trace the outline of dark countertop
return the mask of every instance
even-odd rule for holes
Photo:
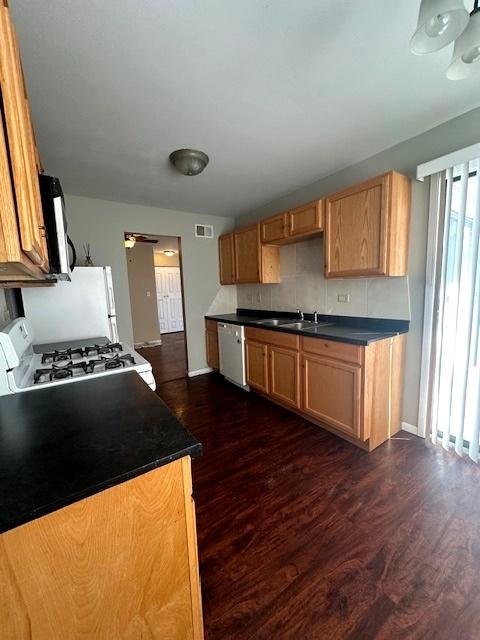
[[[201,454],[201,444],[177,419],[163,402],[145,383],[136,372],[123,372],[118,374],[0,397],[0,534],[10,529],[187,455],[195,457]]]
[[[237,309],[237,313],[228,314],[208,315],[204,317],[216,321],[260,328],[268,330],[288,332],[307,337],[320,338],[365,346],[376,341],[389,338],[399,334],[409,332],[409,321],[384,319],[364,318],[341,316],[318,315],[318,323],[329,323],[314,328],[304,329],[285,328],[285,324],[274,327],[267,325],[260,324],[261,319],[272,318],[289,318],[293,322],[298,319],[298,315],[289,312],[261,311],[242,309]],[[311,314],[305,314],[305,319],[312,319]]]

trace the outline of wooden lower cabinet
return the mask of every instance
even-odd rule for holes
[[[80,640],[91,638],[98,640],[126,639],[199,640],[203,638],[203,629],[194,508],[189,457],[185,457],[4,533],[0,537],[0,638],[7,640]]]
[[[206,354],[208,366],[215,370],[219,370],[219,354],[218,335],[217,322],[210,320],[206,320]]]
[[[361,387],[361,366],[312,355],[303,354],[302,358],[303,378],[303,387],[302,410],[319,421],[323,421],[342,431],[357,438],[361,437],[360,429]]]
[[[290,405],[296,408],[300,407],[300,354],[296,351],[275,346],[269,346],[270,396],[285,404]]]
[[[245,343],[246,373],[247,384],[253,388],[265,393],[269,393],[268,358],[268,345],[247,339]]]
[[[285,406],[367,450],[377,447],[400,429],[405,341],[404,335],[375,342],[367,346],[362,346],[317,338],[299,337],[290,333],[246,327],[246,355],[247,383],[254,389]]]

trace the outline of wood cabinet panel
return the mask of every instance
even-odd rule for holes
[[[206,336],[206,346],[207,362],[208,366],[215,370],[219,370],[219,356],[218,335],[217,331],[214,331],[207,329],[205,334]]]
[[[216,320],[214,320],[206,319],[205,324],[206,330],[211,331],[215,333],[218,333],[218,324]]]
[[[323,230],[324,206],[324,200],[317,200],[289,211],[289,236],[298,239],[301,237],[316,234]]]
[[[408,244],[410,213],[410,179],[393,171],[335,194],[326,198],[325,269],[325,277],[352,277],[356,276],[405,275],[407,271],[408,257]]]
[[[245,334],[246,338],[252,340],[269,344],[298,350],[300,342],[300,336],[290,333],[278,331],[273,331],[266,329],[259,329],[252,327],[245,327]]]
[[[48,270],[48,258],[36,162],[37,157],[34,137],[16,36],[7,7],[3,6],[0,9],[0,80],[7,139],[7,146],[11,163],[21,246],[23,251],[32,262],[44,270]]]
[[[247,384],[254,388],[259,390],[265,393],[269,393],[268,359],[268,345],[246,339],[245,345],[246,373]]]
[[[381,177],[366,184],[326,199],[326,255],[327,275],[348,276],[361,274],[368,275],[381,275],[387,272],[387,225],[389,186],[385,177]]]
[[[236,231],[234,235],[235,259],[235,278],[237,283],[246,283],[259,282],[261,278],[261,274],[260,269],[261,265],[259,225],[252,225],[252,226]]]
[[[203,633],[196,540],[189,458],[184,458],[111,488],[5,533],[0,538],[0,608],[2,623],[2,638],[50,640],[133,638],[201,640]]]
[[[320,421],[331,425],[335,428],[357,438],[360,436],[361,380],[361,366],[350,364],[339,361],[311,355],[303,354],[302,358],[303,378],[303,386],[302,409],[309,415]]]
[[[234,233],[230,233],[220,236],[218,241],[219,247],[219,261],[220,283],[223,284],[235,284],[235,269],[234,246]]]
[[[273,346],[269,347],[270,371],[270,396],[285,404],[289,405],[295,408],[299,408],[300,404],[300,356],[298,351]]]
[[[262,221],[261,228],[262,242],[267,243],[282,242],[288,235],[288,213],[283,213]]]
[[[337,359],[362,365],[363,361],[365,347],[347,343],[315,338],[302,337],[302,350],[308,352],[323,356]]]

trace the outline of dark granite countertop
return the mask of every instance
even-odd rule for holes
[[[163,402],[145,383],[136,372],[123,372],[118,374],[0,397],[0,533],[29,521],[187,455],[195,457],[201,454],[201,444],[177,419]]]
[[[318,322],[323,324],[319,326],[303,329],[288,328],[284,325],[272,326],[261,324],[262,319],[275,318],[289,319],[293,322],[298,319],[298,315],[290,312],[284,312],[242,309],[237,309],[237,313],[208,315],[204,317],[216,321],[253,327],[276,331],[288,332],[308,337],[320,338],[365,346],[376,341],[392,337],[401,333],[408,333],[410,321],[342,316],[318,315]],[[307,313],[304,317],[308,320],[312,320],[313,316]]]

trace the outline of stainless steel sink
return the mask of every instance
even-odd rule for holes
[[[256,321],[256,324],[264,325],[269,326],[277,326],[284,325],[290,322],[290,319],[286,318],[271,318],[269,319],[268,319]]]
[[[325,326],[329,326],[333,323],[324,322],[318,323],[311,321],[300,321],[282,325],[285,328],[301,330],[315,329],[319,327]]]

